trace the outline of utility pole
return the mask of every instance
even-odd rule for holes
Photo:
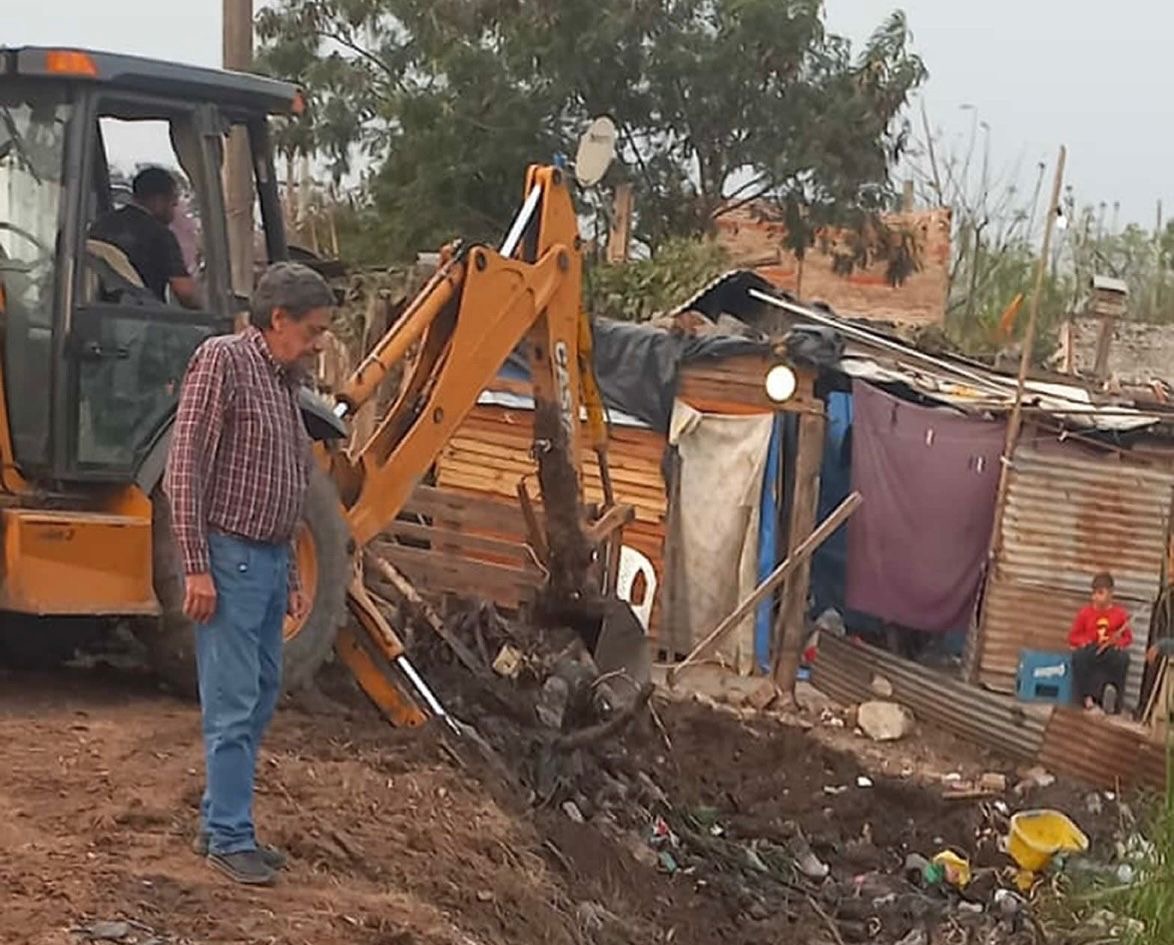
[[[228,141],[224,182],[232,282],[233,291],[239,295],[250,296],[253,288],[254,248],[253,208],[254,196],[251,160],[247,130],[238,125],[233,130]],[[223,0],[223,65],[225,69],[243,72],[251,69],[253,38],[253,0]]]

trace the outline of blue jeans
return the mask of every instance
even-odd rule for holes
[[[273,715],[280,692],[284,617],[287,609],[289,545],[264,545],[213,532],[209,537],[210,566],[217,593],[217,608],[211,622],[196,627],[196,650],[206,770],[206,786],[201,805],[201,830],[209,834],[209,852],[228,854],[257,848],[252,811],[257,754],[262,737]]]

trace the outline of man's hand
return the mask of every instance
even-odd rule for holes
[[[288,615],[296,621],[300,621],[307,616],[309,609],[309,601],[307,596],[303,591],[297,590],[293,590],[289,593],[287,611]]]
[[[185,595],[183,609],[185,614],[194,621],[201,624],[209,622],[215,614],[217,603],[217,593],[211,573],[187,574],[185,581]]]

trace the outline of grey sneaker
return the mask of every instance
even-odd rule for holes
[[[1104,689],[1102,702],[1105,713],[1110,715],[1114,715],[1118,713],[1119,694],[1116,686],[1112,684],[1107,684]]]
[[[268,865],[258,851],[252,850],[226,854],[210,853],[207,858],[208,864],[234,881],[243,885],[266,886],[274,885],[276,878],[276,871]]]
[[[275,871],[284,869],[288,861],[287,855],[279,849],[273,846],[265,844],[258,844],[257,851],[266,864]],[[192,850],[198,856],[205,857],[209,856],[209,835],[204,832],[198,832],[192,842]]]

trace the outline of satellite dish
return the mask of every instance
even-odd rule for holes
[[[575,162],[575,177],[582,186],[589,187],[598,183],[604,176],[615,156],[617,133],[613,121],[605,115],[595,119],[580,139]]]

